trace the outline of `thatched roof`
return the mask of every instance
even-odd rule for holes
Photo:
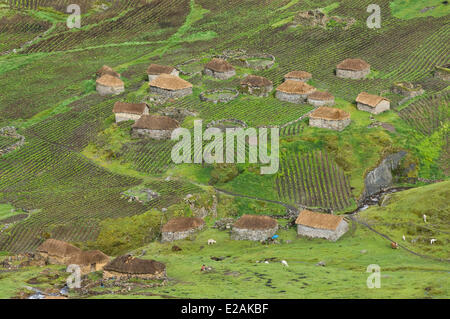
[[[160,65],[156,64],[150,64],[150,65],[147,70],[147,74],[151,75],[168,74],[169,74],[175,70],[175,68],[171,66]]]
[[[150,86],[156,87],[167,90],[179,90],[192,87],[192,84],[187,81],[184,80],[177,76],[168,74],[161,74],[149,83]]]
[[[337,65],[337,69],[349,70],[354,71],[361,71],[370,68],[370,64],[361,59],[346,59]]]
[[[47,253],[47,254],[52,255],[63,257],[72,257],[78,255],[81,251],[82,250],[66,242],[54,239],[48,239],[42,243],[37,249],[38,252]]]
[[[216,72],[226,72],[234,70],[234,68],[230,63],[223,59],[219,58],[213,58],[212,60],[208,62],[205,66],[205,68],[212,70]]]
[[[196,217],[175,217],[168,221],[162,228],[162,232],[178,232],[185,231],[193,229],[195,229],[202,226],[205,222],[200,218]]]
[[[169,117],[165,116],[157,115],[142,115],[132,126],[132,128],[144,129],[155,130],[172,130],[177,128],[180,126],[178,121]]]
[[[154,274],[164,271],[166,267],[163,263],[153,260],[146,260],[137,258],[128,254],[116,258],[102,268],[107,271],[111,271],[128,274]]]
[[[107,74],[102,76],[96,80],[96,83],[99,84],[106,86],[113,87],[122,87],[124,86],[124,82],[120,79],[114,76]]]
[[[109,262],[109,257],[105,254],[102,252],[98,250],[95,250],[91,251],[83,251],[76,255],[70,258],[69,262],[73,264],[82,265],[90,265],[95,263],[97,264],[101,264]]]
[[[110,75],[116,77],[120,77],[120,74],[115,71],[110,67],[106,65],[103,65],[96,73],[97,77],[100,77],[104,75]]]
[[[312,78],[312,74],[308,72],[304,71],[292,71],[288,73],[283,77],[286,79],[301,79],[303,80]]]
[[[269,229],[273,228],[277,226],[277,221],[274,219],[268,216],[260,215],[244,215],[238,219],[233,225],[233,228],[252,229]]]
[[[113,113],[122,113],[135,114],[139,115],[143,114],[148,104],[144,103],[134,103],[116,102],[114,105],[113,109]]]
[[[316,91],[312,93],[307,97],[310,99],[323,101],[332,100],[334,99],[334,96],[329,93],[330,92],[320,91]]]
[[[262,87],[271,86],[272,84],[272,82],[266,78],[261,76],[251,75],[246,76],[241,82],[241,85],[246,85],[254,87]]]
[[[307,210],[300,211],[300,213],[295,223],[305,226],[322,229],[329,230],[335,230],[343,219],[343,217],[330,214],[318,213]]]
[[[311,118],[316,118],[330,120],[342,120],[350,118],[350,114],[347,112],[343,110],[336,108],[334,108],[322,106],[313,111],[309,116]]]
[[[367,105],[371,107],[376,107],[380,102],[384,100],[389,101],[388,99],[383,97],[367,93],[368,92],[362,92],[357,96],[356,101],[356,102],[361,103]]]
[[[313,92],[317,89],[301,81],[287,80],[284,82],[276,88],[276,90],[282,92],[292,94],[308,94]]]

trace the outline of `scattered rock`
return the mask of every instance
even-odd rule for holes
[[[172,247],[172,251],[175,251],[173,252],[177,251],[181,251],[183,249],[179,247],[180,246],[174,245]]]
[[[367,252],[367,250],[363,249],[365,250],[361,250],[360,253],[362,254],[366,254]]]
[[[325,261],[321,261],[315,264],[317,266],[322,266],[322,267],[326,266],[326,265]]]

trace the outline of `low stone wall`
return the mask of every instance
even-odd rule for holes
[[[244,93],[256,96],[263,97],[267,97],[273,89],[273,85],[268,86],[264,87],[260,87],[245,85],[241,85],[241,92]]]
[[[201,93],[199,97],[201,101],[207,101],[215,103],[221,102],[222,103],[226,103],[231,101],[237,98],[239,94],[238,90],[232,89],[219,89],[215,90],[211,90],[207,91]],[[230,96],[220,97],[216,99],[209,98],[205,95],[209,94],[213,94],[217,93],[220,94],[220,92],[225,92],[223,91],[228,91],[234,94]]]
[[[202,226],[192,229],[186,231],[174,232],[162,232],[161,236],[162,234],[161,242],[171,242],[177,240],[181,240],[189,237],[198,231],[202,230],[204,226],[203,224]]]
[[[349,125],[351,121],[351,119],[339,120],[328,120],[322,119],[310,118],[309,121],[309,126],[322,128],[331,129],[339,131],[342,131],[345,127]]]
[[[163,272],[158,272],[154,274],[133,274],[123,273],[112,271],[103,270],[103,279],[113,279],[111,278],[122,280],[127,280],[132,278],[145,279],[164,279],[167,277],[166,272],[166,270],[162,271]]]
[[[144,138],[149,137],[154,139],[161,140],[170,139],[173,130],[153,130],[147,129],[133,128],[132,131],[132,137],[137,138]]]
[[[214,77],[218,79],[225,80],[230,78],[236,75],[236,71],[234,70],[229,71],[225,72],[219,72],[206,68],[205,68],[203,72],[206,75]]]
[[[302,225],[297,225],[297,232],[298,236],[302,236],[312,238],[323,238],[332,241],[336,241],[344,234],[348,231],[349,227],[347,222],[344,219],[333,232],[333,230],[329,230],[314,228]]]
[[[390,102],[386,101],[381,101],[376,107],[372,107],[362,103],[357,102],[357,108],[360,110],[372,113],[373,114],[377,114],[381,113],[390,109]]]
[[[118,122],[126,121],[131,120],[135,121],[139,119],[142,116],[137,114],[123,113],[115,113],[115,121]]]
[[[366,77],[370,72],[370,69],[361,71],[353,71],[349,70],[337,69],[336,72],[336,76],[340,78],[358,79],[362,79]]]
[[[292,94],[279,91],[276,91],[275,97],[279,100],[297,104],[304,103],[306,100],[308,95],[306,94]]]
[[[307,102],[310,104],[316,107],[325,106],[333,106],[335,104],[335,100],[334,99],[326,100],[316,100],[309,98],[308,97]]]
[[[274,66],[275,62],[275,56],[274,56],[270,54],[266,54],[262,53],[263,54],[244,55],[244,56],[240,58],[244,61],[245,67],[260,71],[262,70],[269,69]],[[246,60],[248,60],[254,58],[269,59],[271,60],[268,64],[264,65],[259,65],[255,66],[254,64],[253,66]]]
[[[436,69],[434,73],[434,77],[441,79],[445,81],[450,81],[450,73],[448,69],[448,67],[436,67]]]
[[[165,97],[172,98],[180,98],[189,95],[193,93],[192,88],[192,87],[187,88],[178,90],[166,90],[161,88],[150,86],[150,92],[165,96]]]
[[[15,138],[17,139],[17,142],[11,145],[0,148],[0,156],[1,156],[15,150],[25,144],[25,137],[17,133],[16,128],[12,126],[7,126],[0,129],[0,135],[3,136]]]
[[[260,230],[245,229],[233,227],[232,230],[231,235],[231,239],[234,240],[242,240],[261,241],[273,236],[277,231],[278,229],[278,224],[276,227],[268,229]]]
[[[228,122],[231,123],[237,124],[237,125],[242,127],[243,128],[247,128],[248,126],[244,121],[237,119],[219,119],[221,120],[212,121],[206,125],[207,128],[214,127],[217,125]]]
[[[96,88],[97,92],[102,96],[110,95],[114,95],[119,94],[125,91],[124,86],[118,87],[111,87],[102,85],[97,83]]]

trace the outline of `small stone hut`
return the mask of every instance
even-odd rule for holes
[[[149,83],[151,93],[152,92],[170,98],[180,98],[192,94],[192,84],[184,80],[177,76],[168,74],[161,74],[151,81]]]
[[[115,77],[120,78],[120,74],[115,71],[110,67],[106,65],[103,65],[96,73],[96,74],[98,78],[103,76],[106,75],[110,75]]]
[[[99,94],[103,96],[110,95],[120,94],[120,93],[124,92],[125,88],[124,87],[124,82],[120,79],[114,76],[107,74],[105,74],[96,80],[96,89]]]
[[[184,239],[190,236],[204,227],[205,223],[201,218],[195,217],[175,217],[168,221],[162,228],[162,237],[161,242],[169,242]]]
[[[167,74],[177,76],[179,76],[179,71],[175,68],[171,66],[168,66],[156,64],[150,64],[150,65],[147,70],[148,79],[149,81],[153,81],[157,77],[162,74]]]
[[[153,260],[146,260],[137,258],[128,254],[116,258],[103,267],[103,279],[110,279],[112,278],[117,279],[128,279],[132,278],[147,279],[166,279],[166,267],[163,263]]]
[[[307,210],[303,210],[299,215],[295,222],[297,225],[297,232],[298,236],[303,236],[313,238],[323,238],[332,241],[336,241],[344,234],[348,231],[349,227],[347,223],[342,216],[338,216],[330,214],[318,213]]]
[[[288,80],[305,82],[311,79],[312,78],[312,74],[308,72],[304,71],[292,71],[283,76],[285,81]]]
[[[236,221],[232,226],[231,239],[236,240],[244,240],[261,241],[271,237],[277,232],[278,228],[278,224],[276,220],[268,216],[258,215],[244,215]]]
[[[330,129],[341,131],[347,126],[349,125],[351,121],[349,113],[343,110],[337,108],[333,108],[324,106],[321,106],[312,112],[309,116],[309,126]]]
[[[103,268],[110,260],[108,256],[102,252],[98,250],[94,250],[92,251],[83,251],[76,255],[71,258],[68,263],[71,264],[75,264],[79,266],[81,270],[82,274],[86,274],[92,272],[98,271],[103,269]]]
[[[390,109],[390,103],[389,99],[380,96],[374,95],[364,92],[363,92],[358,95],[356,99],[357,107],[360,110],[369,112],[373,114],[378,114]]]
[[[135,121],[139,119],[143,115],[149,115],[149,109],[147,103],[134,103],[116,102],[113,108],[113,112],[115,115],[115,121],[118,122],[130,120],[134,120]]]
[[[294,103],[301,103],[305,102],[309,94],[313,93],[317,89],[303,82],[291,80],[287,80],[277,87],[275,96],[278,100]]]
[[[316,91],[308,95],[307,102],[312,105],[317,107],[322,106],[330,106],[334,105],[335,101],[335,97],[328,92],[320,91]]]
[[[66,242],[54,239],[46,239],[37,249],[37,253],[46,260],[49,264],[68,264],[69,260],[77,256],[82,252],[79,248],[72,245]]]
[[[248,75],[240,82],[241,88],[241,92],[257,96],[264,97],[268,96],[273,89],[273,83],[265,77],[253,75]]]
[[[219,58],[214,58],[206,64],[203,71],[205,75],[213,76],[214,77],[223,80],[233,77],[236,73],[235,69],[230,63],[223,59]]]
[[[171,138],[172,131],[180,126],[178,121],[169,117],[165,116],[157,115],[142,115],[132,126],[132,137],[148,137],[159,140],[167,139]]]
[[[336,73],[337,77],[343,78],[356,79],[362,79],[366,77],[370,72],[370,64],[361,59],[346,59],[338,64],[336,69]]]

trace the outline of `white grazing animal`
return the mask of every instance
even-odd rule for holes
[[[213,239],[208,239],[208,245],[216,244],[216,241]]]
[[[403,241],[406,241],[406,238],[404,234],[402,238],[403,238]]]
[[[287,262],[284,260],[282,260],[281,263],[283,266],[289,267]]]
[[[426,221],[427,217],[424,213],[423,215],[423,219],[426,224],[427,221],[427,219]]]
[[[430,244],[434,244],[432,243],[436,242],[436,239],[431,239],[430,242]]]

